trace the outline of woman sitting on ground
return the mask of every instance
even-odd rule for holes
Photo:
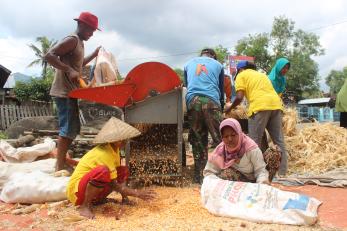
[[[138,130],[124,122],[116,118],[112,117],[103,127],[95,138],[94,143],[98,145],[91,150],[82,157],[73,173],[67,186],[67,199],[78,207],[80,215],[93,219],[95,216],[92,210],[92,206],[106,201],[107,197],[113,190],[121,194],[123,203],[129,203],[128,196],[137,197],[143,200],[151,200],[156,196],[153,190],[137,190],[127,187],[125,183],[129,175],[129,171],[126,166],[120,166],[120,148],[124,147],[127,140],[140,135]]]
[[[211,174],[217,175],[222,178],[227,180],[269,184],[279,167],[280,159],[280,153],[271,151],[265,152],[264,156],[256,143],[251,138],[244,134],[238,121],[232,118],[229,118],[222,121],[219,129],[222,137],[222,141],[209,156],[208,161],[204,170],[204,175],[205,177]],[[267,164],[264,161],[264,157],[271,162]]]

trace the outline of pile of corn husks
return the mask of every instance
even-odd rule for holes
[[[247,108],[243,105],[239,105],[234,109],[232,110],[227,113],[225,113],[225,118],[243,119],[248,119],[247,112]]]
[[[290,137],[285,137],[286,145],[289,155],[289,159],[288,163],[289,167],[289,173],[304,173],[308,172],[313,173],[321,173],[338,168],[347,168],[347,129],[339,127],[331,123],[315,123],[311,124],[306,124],[297,134]]]
[[[282,122],[283,120],[283,131],[285,136],[291,136],[295,135],[296,131],[296,125],[298,121],[298,118],[297,113],[295,108],[285,108],[283,117]],[[238,105],[236,108],[227,113],[225,113],[225,117],[227,118],[242,119],[248,119],[247,112],[247,108],[243,105]]]
[[[284,113],[282,120],[283,122],[282,126],[284,135],[287,136],[292,136],[296,134],[296,126],[298,122],[298,118],[296,109],[294,108],[285,108]]]
[[[331,123],[316,123],[298,124],[298,116],[295,108],[285,108],[283,118],[283,133],[285,137],[286,146],[289,156],[288,164],[289,166],[288,173],[323,173],[338,168],[347,168],[347,129],[341,128]],[[226,116],[230,118],[241,119],[247,119],[247,108],[241,105],[234,110],[231,110]],[[301,130],[297,128],[301,126]]]
[[[292,108],[286,108],[284,112],[283,121],[283,131],[285,138],[286,146],[289,156],[288,164],[289,168],[288,170],[289,174],[294,173],[315,173],[313,174],[323,173],[334,169],[343,167],[347,168],[347,129],[342,128],[332,123],[314,123],[298,124],[298,120],[297,111]],[[301,130],[297,128],[301,126]]]

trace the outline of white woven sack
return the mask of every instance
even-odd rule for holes
[[[9,143],[4,140],[0,140],[0,155],[4,158],[6,162],[15,163],[33,162],[36,158],[47,154],[51,152],[55,149],[56,145],[56,143],[50,138],[48,137],[44,139],[44,142],[30,147],[22,147],[16,148],[12,147]]]
[[[32,204],[50,202],[64,200],[66,199],[66,187],[69,181],[69,177],[55,177],[46,173],[39,171],[35,171],[30,173],[16,173],[11,176],[9,180],[4,186],[2,191],[0,195],[0,200],[1,200],[7,203],[28,203]]]
[[[50,158],[52,159],[48,159],[37,161],[36,161],[29,163],[9,163],[0,161],[0,190],[1,190],[3,186],[9,179],[12,174],[21,172],[24,173],[28,173],[39,170],[46,173],[51,173],[55,172],[55,169],[56,159]]]
[[[317,220],[317,210],[321,202],[314,198],[296,193],[280,190],[274,187],[263,184],[239,182],[223,180],[213,175],[205,177],[201,189],[201,196],[203,205],[210,212],[216,215],[243,219],[256,222],[267,223],[289,224],[294,225],[309,225],[314,224]]]

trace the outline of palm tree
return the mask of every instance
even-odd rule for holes
[[[50,40],[45,36],[41,36],[43,37],[38,37],[36,38],[36,42],[39,42],[41,46],[41,49],[37,47],[37,46],[33,44],[29,44],[28,46],[35,52],[36,59],[29,64],[28,67],[31,67],[35,65],[41,65],[43,69],[42,70],[42,77],[45,78],[46,76],[47,71],[47,67],[48,63],[44,60],[44,56],[48,51],[51,47],[52,47],[58,42],[54,40],[55,39]]]

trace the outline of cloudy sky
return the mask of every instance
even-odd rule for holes
[[[72,19],[78,16],[81,11],[90,11],[98,16],[101,32],[97,31],[91,39],[85,43],[87,53],[93,51],[99,44],[114,54],[117,60],[121,74],[125,75],[138,64],[148,61],[157,61],[165,63],[173,68],[178,67],[182,68],[185,62],[196,55],[197,51],[206,46],[214,47],[220,44],[233,52],[237,41],[250,34],[270,32],[274,18],[283,15],[294,21],[296,29],[301,29],[315,33],[320,37],[321,44],[325,50],[325,56],[313,58],[319,63],[320,75],[323,79],[332,69],[340,70],[347,65],[347,1],[341,0],[295,0],[289,1],[263,0],[236,1],[224,0],[141,0],[98,0],[30,0],[24,1],[0,0],[0,63],[12,71],[31,75],[40,74],[40,67],[27,68],[28,64],[35,58],[27,44],[34,43],[37,36],[45,36],[49,38],[59,40],[75,30],[77,24]]]

